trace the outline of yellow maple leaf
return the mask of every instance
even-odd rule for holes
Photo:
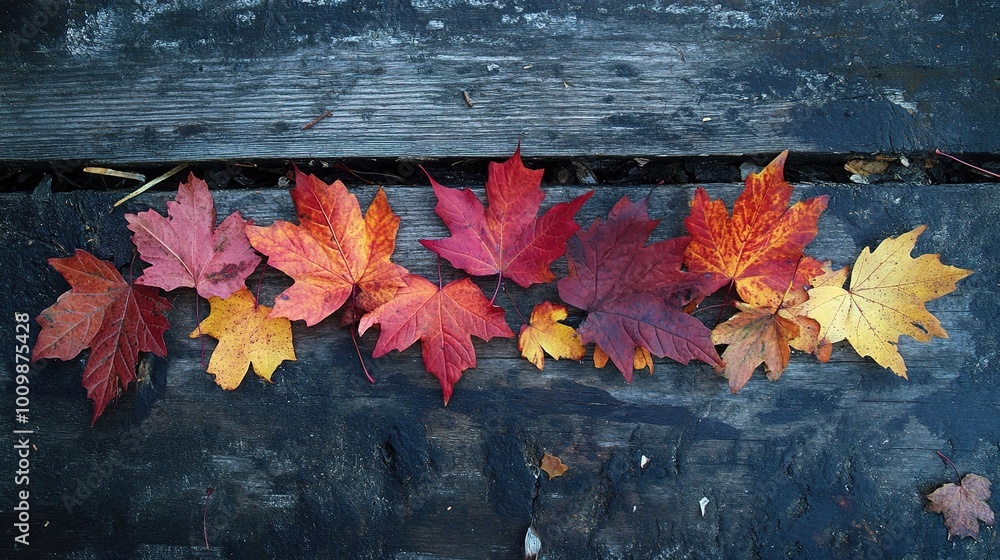
[[[896,238],[885,239],[872,253],[867,246],[856,261],[851,278],[849,291],[840,287],[847,271],[825,276],[828,280],[809,290],[809,300],[802,305],[803,310],[820,324],[820,338],[834,343],[846,338],[862,357],[870,356],[879,364],[906,379],[906,366],[896,346],[900,335],[904,334],[925,343],[933,337],[947,338],[947,334],[936,317],[925,308],[925,303],[955,290],[957,281],[969,275],[972,271],[941,264],[938,254],[924,254],[914,259],[910,255],[917,238],[927,226],[921,226]],[[829,282],[833,277],[839,279],[841,283]]]
[[[285,360],[295,361],[290,321],[285,318],[267,318],[271,308],[258,304],[250,291],[245,288],[225,299],[210,297],[211,313],[188,337],[195,338],[202,334],[217,338],[219,342],[210,359],[208,372],[216,376],[216,383],[224,389],[233,390],[241,383],[251,363],[257,375],[268,381],[279,364]]]
[[[544,369],[544,356],[546,352],[555,359],[566,358],[577,360],[581,359],[585,353],[585,348],[577,331],[571,327],[558,322],[568,317],[567,308],[546,301],[536,305],[530,317],[529,324],[522,326],[518,341],[520,353],[540,370]]]

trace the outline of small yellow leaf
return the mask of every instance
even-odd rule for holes
[[[549,479],[551,479],[563,475],[568,468],[566,465],[564,465],[558,457],[545,453],[541,462],[540,468],[548,474]]]
[[[519,349],[522,355],[532,363],[541,371],[544,367],[544,356],[546,352],[555,359],[566,358],[578,360],[584,356],[586,350],[577,331],[571,327],[558,322],[566,318],[568,314],[566,308],[546,301],[535,306],[528,325],[522,326],[518,342]]]
[[[284,318],[267,319],[271,308],[257,304],[253,294],[245,288],[225,299],[210,297],[211,313],[188,337],[195,338],[201,333],[220,340],[209,361],[208,372],[216,376],[216,383],[224,389],[231,390],[240,385],[251,363],[256,374],[269,382],[273,373],[283,360],[295,361],[290,321]]]
[[[904,334],[925,343],[933,337],[947,338],[947,334],[936,317],[926,310],[924,303],[956,290],[956,282],[973,272],[942,264],[937,254],[925,254],[913,259],[910,255],[917,238],[927,226],[920,226],[896,238],[885,239],[873,252],[866,247],[856,261],[851,277],[850,291],[830,282],[830,276],[808,292],[810,298],[800,308],[820,324],[819,338],[834,343],[846,338],[862,357],[870,356],[879,364],[906,379],[906,366],[896,347],[900,335]],[[846,271],[838,271],[840,278],[844,278]]]
[[[650,375],[652,375],[654,368],[652,357],[649,351],[642,347],[637,347],[635,351],[633,362],[633,367],[636,371],[648,367]],[[599,369],[604,368],[610,358],[603,349],[595,345],[593,357],[595,367]]]
[[[633,366],[635,370],[641,370],[648,367],[650,376],[652,375],[654,367],[652,357],[649,351],[642,347],[637,347],[634,358],[634,364]]]

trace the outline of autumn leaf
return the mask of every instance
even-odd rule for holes
[[[715,365],[722,363],[712,343],[710,332],[700,321],[683,312],[685,304],[706,296],[705,276],[681,271],[680,266],[689,238],[677,238],[644,245],[659,222],[648,219],[645,200],[634,204],[624,196],[613,208],[604,222],[597,220],[588,230],[580,232],[568,241],[566,253],[569,264],[569,275],[558,282],[559,297],[565,302],[589,313],[578,330],[584,343],[592,342],[606,352],[627,381],[631,381],[636,349],[640,347],[658,357],[669,357],[681,363],[696,359]]]
[[[44,358],[72,359],[87,347],[92,348],[82,375],[82,384],[87,390],[88,397],[94,401],[93,424],[113,399],[135,379],[135,370],[139,352],[144,350],[164,357],[167,351],[163,336],[169,325],[165,314],[172,307],[153,287],[128,284],[110,262],[100,260],[84,250],[77,250],[73,257],[49,259],[49,263],[69,282],[71,289],[60,296],[55,304],[42,311],[37,320],[41,328],[33,351],[32,362]]]
[[[410,274],[403,277],[404,286],[399,289],[392,300],[381,305],[361,318],[359,329],[360,335],[376,324],[380,325],[381,331],[372,355],[375,359],[393,350],[402,351],[420,339],[425,369],[439,380],[446,406],[463,371],[476,365],[476,357],[471,335],[487,341],[493,337],[512,337],[513,333],[506,323],[503,309],[490,304],[479,288],[467,278],[452,282],[442,288],[420,276]]]
[[[906,366],[897,348],[899,335],[907,335],[921,342],[927,342],[933,337],[947,338],[947,334],[936,317],[926,310],[924,303],[956,290],[957,281],[969,275],[971,271],[941,264],[938,254],[925,254],[915,258],[909,257],[918,237],[926,227],[921,226],[896,238],[885,239],[872,253],[867,246],[856,261],[851,277],[850,290],[828,283],[808,290],[809,299],[801,308],[821,325],[819,336],[833,344],[846,338],[861,357],[870,356],[880,365],[905,378]],[[845,279],[846,271],[828,278]]]
[[[227,217],[217,228],[214,201],[206,183],[191,173],[187,182],[181,182],[175,200],[167,202],[167,218],[152,210],[136,214],[125,214],[129,229],[133,232],[133,241],[144,261],[151,264],[134,283],[142,285],[155,286],[168,291],[181,287],[193,287],[201,297],[227,297],[243,287],[246,279],[260,262],[260,258],[251,248],[243,229],[246,222],[237,211]]]
[[[544,369],[544,356],[546,352],[555,359],[566,358],[573,360],[580,360],[584,355],[586,350],[576,330],[569,326],[558,322],[567,318],[568,314],[565,307],[546,301],[535,306],[529,320],[529,324],[523,325],[520,331],[518,346],[520,353],[540,370]]]
[[[788,151],[782,153],[760,172],[747,176],[745,190],[736,198],[731,218],[722,200],[711,201],[703,188],[697,188],[689,217],[683,221],[692,238],[685,254],[685,263],[690,272],[711,274],[710,293],[732,281],[743,301],[760,300],[766,293],[781,298],[794,274],[793,289],[803,288],[809,279],[820,274],[821,263],[812,259],[802,259],[802,250],[817,235],[817,220],[827,204],[827,196],[817,197],[788,206],[793,188],[783,180],[783,170]],[[781,300],[767,302],[771,306],[777,306]]]
[[[279,221],[267,227],[247,226],[246,232],[254,248],[269,257],[268,264],[284,272],[296,281],[277,297],[271,316],[305,321],[308,326],[312,326],[339,309],[354,295],[357,308],[368,311],[392,298],[397,288],[403,287],[404,268],[391,262],[399,221],[388,204],[384,191],[380,188],[363,218],[358,201],[339,180],[329,185],[312,175],[305,175],[296,168],[296,187],[291,193],[300,225]]]
[[[213,352],[208,367],[208,372],[215,375],[217,384],[224,389],[233,390],[241,383],[251,363],[256,374],[269,382],[272,374],[283,360],[295,360],[290,321],[285,318],[267,318],[271,308],[258,304],[253,294],[245,288],[224,299],[216,297],[210,298],[211,313],[188,337],[195,338],[203,334],[219,339],[219,343]]]
[[[985,477],[974,474],[967,474],[959,484],[949,483],[943,485],[927,496],[930,503],[926,506],[928,511],[943,514],[949,541],[953,536],[979,538],[979,522],[982,521],[991,526],[994,522],[994,513],[985,501],[990,497],[990,481]]]
[[[633,360],[633,370],[640,370],[648,368],[650,376],[654,371],[654,365],[651,354],[644,348],[640,346],[636,348]],[[595,345],[593,359],[595,368],[601,369],[605,367],[610,357],[600,347]]]
[[[542,459],[540,466],[541,470],[546,472],[550,480],[563,475],[568,468],[568,466],[564,465],[559,458],[548,453],[545,453]]]
[[[454,266],[476,276],[501,274],[524,287],[552,281],[555,277],[548,265],[564,254],[566,241],[580,228],[574,221],[575,214],[593,193],[589,192],[568,202],[556,204],[540,217],[536,217],[545,195],[540,186],[543,170],[529,170],[522,165],[518,150],[504,163],[490,162],[486,196],[489,206],[485,207],[470,189],[454,189],[445,187],[430,178],[438,203],[434,210],[449,229],[451,237],[438,240],[420,240],[423,245],[447,260]]]
[[[765,373],[772,382],[778,379],[789,362],[791,347],[807,353],[816,353],[821,361],[828,361],[829,344],[820,342],[819,333],[819,323],[807,317],[802,305],[809,299],[806,290],[788,285],[782,294],[769,293],[768,288],[750,293],[751,301],[734,303],[739,312],[728,320],[713,328],[712,339],[716,345],[728,345],[722,355],[725,366],[717,369],[728,381],[732,393],[739,391],[746,383],[759,365],[764,364]],[[829,263],[825,263],[822,270],[829,270]],[[789,275],[790,284],[793,277]]]

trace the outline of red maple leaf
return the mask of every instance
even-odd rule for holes
[[[205,181],[199,179],[191,173],[187,182],[180,183],[175,200],[167,202],[167,218],[153,210],[125,216],[130,230],[134,232],[133,241],[144,261],[151,264],[135,282],[141,285],[156,286],[168,291],[181,287],[194,287],[199,295],[207,299],[213,296],[225,298],[244,287],[245,281],[260,262],[260,258],[252,249],[243,230],[246,222],[237,211],[230,215],[215,229],[216,215],[213,198]]]
[[[710,331],[698,320],[683,312],[684,305],[706,296],[706,276],[680,271],[684,251],[690,240],[687,236],[644,245],[659,222],[648,219],[645,199],[634,204],[625,196],[613,208],[604,222],[597,220],[588,230],[579,233],[568,242],[566,253],[569,264],[569,275],[558,282],[560,299],[589,313],[578,330],[585,343],[594,342],[612,359],[627,381],[631,381],[637,346],[659,357],[669,357],[684,364],[693,358],[715,365],[723,364],[712,343]]]
[[[780,297],[789,287],[788,279],[794,277],[791,288],[796,291],[808,283],[809,279],[822,274],[821,263],[810,258],[802,259],[803,248],[817,235],[817,221],[827,204],[827,196],[820,196],[788,206],[793,188],[783,179],[783,169],[788,151],[782,153],[760,172],[748,175],[744,190],[735,201],[731,219],[722,200],[711,201],[705,190],[699,187],[692,202],[691,214],[684,222],[692,239],[686,251],[684,263],[691,272],[712,274],[710,293],[734,280],[737,292],[744,301],[761,301],[762,294],[776,294],[768,304],[775,307],[781,304]]]
[[[362,317],[358,328],[361,334],[375,324],[380,324],[381,331],[372,356],[376,359],[392,350],[402,351],[420,339],[425,369],[439,379],[446,406],[463,371],[476,365],[476,355],[471,339],[473,335],[485,340],[495,337],[512,337],[513,333],[506,323],[503,309],[491,304],[476,285],[467,278],[452,282],[442,288],[420,276],[410,274],[404,277],[405,286],[398,289],[394,298]]]
[[[33,352],[32,361],[44,358],[72,359],[85,348],[92,348],[82,376],[82,383],[94,404],[92,423],[101,415],[109,402],[118,396],[119,392],[135,379],[135,369],[139,351],[148,351],[160,356],[167,355],[163,336],[169,325],[165,313],[171,306],[154,287],[128,284],[110,262],[100,260],[84,250],[77,250],[74,257],[48,259],[49,263],[69,282],[71,289],[60,296],[56,303],[42,312],[37,319],[41,327]]]
[[[593,190],[568,202],[556,204],[540,217],[536,217],[545,195],[540,186],[543,170],[529,170],[522,165],[518,149],[505,163],[490,162],[486,196],[489,206],[485,207],[471,190],[446,188],[429,177],[438,200],[435,210],[450,231],[451,237],[438,240],[420,240],[423,245],[449,261],[452,265],[475,276],[502,275],[524,287],[552,281],[555,277],[548,265],[564,253],[566,241],[579,229],[573,218]]]
[[[253,246],[269,257],[268,264],[295,278],[295,283],[276,298],[271,317],[285,317],[292,320],[305,320],[309,327],[341,308],[353,294],[357,296],[357,307],[365,311],[370,310],[392,298],[397,288],[403,285],[402,277],[407,273],[406,269],[389,261],[394,249],[399,220],[388,204],[385,193],[380,188],[363,218],[357,198],[339,180],[329,185],[313,175],[305,175],[296,168],[296,188],[291,192],[300,225],[279,221],[267,227],[247,226],[246,231]]]

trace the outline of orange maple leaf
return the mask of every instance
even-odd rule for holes
[[[383,190],[379,190],[363,218],[358,201],[339,180],[329,185],[312,175],[305,175],[296,168],[296,188],[291,192],[300,225],[279,221],[267,227],[246,226],[246,232],[254,248],[269,257],[268,264],[295,278],[295,283],[278,296],[270,316],[305,321],[309,327],[338,310],[353,295],[357,300],[351,309],[370,310],[392,298],[397,288],[404,285],[402,277],[408,271],[390,260],[394,248],[399,219],[390,208]]]
[[[519,335],[518,346],[522,356],[532,363],[541,371],[544,367],[544,356],[546,352],[555,359],[566,358],[579,361],[584,355],[586,350],[577,331],[571,327],[559,322],[567,318],[568,314],[565,307],[546,301],[535,306],[532,313],[528,324],[523,325]]]
[[[720,200],[711,201],[705,190],[699,187],[692,202],[691,214],[684,221],[692,239],[685,252],[685,264],[690,272],[711,274],[712,292],[732,281],[740,297],[745,301],[766,296],[773,297],[768,305],[777,306],[794,273],[793,289],[802,288],[813,277],[821,274],[821,263],[812,259],[802,259],[803,248],[817,235],[817,220],[827,204],[827,196],[820,196],[788,206],[793,188],[783,179],[783,169],[787,154],[785,150],[759,173],[747,176],[745,189],[734,202],[732,218],[728,213],[724,202]]]
[[[402,351],[420,339],[425,369],[439,380],[446,406],[463,371],[476,365],[476,356],[471,336],[487,340],[493,337],[512,337],[513,333],[505,321],[503,309],[491,304],[478,287],[467,278],[452,282],[442,288],[420,276],[409,274],[403,278],[404,284],[391,300],[379,306],[361,318],[358,331],[362,334],[375,324],[380,324],[381,330],[372,358],[377,358],[393,350]]]
[[[735,393],[745,385],[759,364],[763,363],[767,377],[773,381],[778,379],[789,362],[791,348],[810,353],[816,353],[822,362],[829,358],[830,344],[819,339],[820,324],[806,316],[806,311],[802,306],[809,298],[804,288],[789,289],[782,294],[770,293],[766,290],[752,292],[749,302],[735,302],[739,312],[727,321],[716,326],[712,334],[712,342],[719,345],[728,345],[722,355],[725,365],[716,370],[729,380],[730,392]]]

